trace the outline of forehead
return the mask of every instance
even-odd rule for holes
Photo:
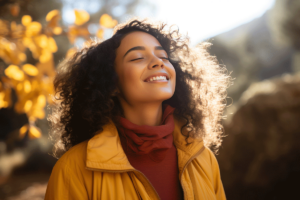
[[[125,51],[133,47],[138,46],[153,47],[157,46],[161,46],[161,45],[157,39],[151,35],[147,33],[139,31],[135,31],[135,32],[130,33],[123,38],[119,47],[118,50],[120,50],[120,52]]]

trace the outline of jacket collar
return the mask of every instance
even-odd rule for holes
[[[112,121],[103,127],[103,131],[92,138],[88,141],[87,148],[86,167],[91,170],[108,171],[131,171],[135,170],[131,165],[128,160],[126,155],[123,150],[117,129]],[[175,127],[173,132],[174,144],[177,149],[178,157],[178,166],[180,171],[184,168],[185,164],[195,155],[200,152],[204,147],[202,139],[194,139],[190,138],[189,142],[192,144],[186,145],[185,137],[181,133],[181,127],[184,125],[183,121],[178,119],[174,116]]]

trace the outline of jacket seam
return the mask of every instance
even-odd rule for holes
[[[140,200],[142,199],[141,195],[137,188],[138,188],[137,185],[136,181],[133,176],[134,174],[132,172],[128,172],[130,178],[134,186],[134,188],[136,192],[137,193]]]
[[[157,195],[159,199],[160,199],[159,195],[157,193],[157,191],[156,193],[154,186],[152,189],[151,185],[148,184],[151,184],[149,180],[146,179],[148,178],[144,176],[140,173],[142,172],[136,171],[135,172],[137,173],[134,173],[137,178],[141,181],[146,190],[148,194],[151,194],[149,195],[152,199],[152,197]]]
[[[70,200],[70,176],[71,178],[70,170],[68,166],[69,165],[65,165],[66,169],[68,173],[66,174],[70,174],[66,177],[68,177],[68,199]]]
[[[108,170],[130,170],[134,168],[130,165],[114,164],[106,164],[102,162],[97,162],[86,159],[86,167],[88,162],[94,164],[98,165],[98,167],[101,166],[101,168],[114,168],[112,169],[105,169]],[[91,168],[96,168],[94,167],[88,167]],[[122,169],[123,168],[125,169]]]

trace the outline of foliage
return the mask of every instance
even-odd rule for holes
[[[17,24],[16,21],[7,21],[0,19],[0,58],[5,62],[7,66],[0,78],[0,109],[14,106],[14,110],[18,113],[26,113],[29,123],[20,128],[19,133],[20,138],[23,138],[27,132],[30,138],[39,138],[41,135],[41,130],[35,126],[36,120],[45,118],[45,108],[47,103],[52,104],[54,91],[53,86],[53,80],[56,75],[53,58],[53,54],[58,51],[58,47],[54,38],[65,35],[68,37],[70,43],[73,44],[77,37],[81,37],[85,39],[87,45],[90,41],[91,34],[88,29],[88,22],[90,18],[89,13],[83,10],[74,10],[75,14],[75,21],[73,25],[66,27],[59,24],[61,16],[59,10],[51,10],[45,17],[47,24],[43,25],[39,22],[33,21],[31,15],[24,15],[21,20],[21,24]],[[118,22],[107,14],[103,14],[99,21],[99,28],[95,36],[102,39],[105,31],[114,27]],[[66,52],[66,57],[70,57],[77,50],[74,46]],[[11,9],[10,11],[13,16],[18,16],[18,9]],[[32,56],[34,61],[29,63],[29,56]],[[16,95],[16,102],[12,96]]]

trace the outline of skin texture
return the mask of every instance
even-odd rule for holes
[[[175,91],[176,73],[173,65],[169,62],[167,53],[162,49],[161,45],[157,39],[148,33],[138,31],[127,34],[122,40],[121,43],[116,52],[115,67],[116,72],[119,78],[118,86],[119,94],[117,95],[124,112],[124,117],[133,123],[139,125],[143,125],[156,126],[160,124],[162,116],[162,102],[172,97]],[[169,80],[156,81],[150,82],[144,81],[150,76],[157,74],[158,73],[167,73]],[[130,50],[135,47],[138,47],[133,50]]]

